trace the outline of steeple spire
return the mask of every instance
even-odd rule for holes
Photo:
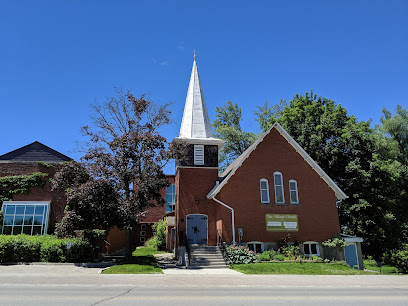
[[[194,60],[185,105],[180,131],[179,138],[187,138],[191,139],[200,138],[212,138],[211,126],[207,110],[196,62],[196,51],[194,51]]]

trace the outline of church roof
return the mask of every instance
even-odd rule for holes
[[[231,163],[221,175],[224,179],[217,185],[213,188],[207,196],[207,198],[212,199],[219,193],[223,186],[227,184],[228,180],[234,175],[237,170],[256,148],[260,142],[262,142],[265,136],[270,133],[271,130],[275,128],[288,142],[304,159],[319,175],[335,193],[337,199],[342,200],[348,198],[348,197],[320,167],[308,154],[283,128],[279,123],[275,122],[269,130],[263,134],[243,153],[235,160]]]
[[[40,161],[50,163],[58,163],[67,161],[71,161],[72,159],[52,149],[37,141],[0,156],[0,162],[36,162]]]
[[[183,116],[180,131],[179,138],[187,138],[191,139],[198,138],[212,138],[212,133],[211,126],[207,110],[203,92],[195,57],[194,58],[193,66],[192,70],[187,94]]]

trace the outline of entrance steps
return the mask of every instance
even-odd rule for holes
[[[224,260],[223,256],[219,247],[217,246],[190,245],[190,254],[191,254],[189,267],[187,268],[194,269],[210,268],[213,269],[224,268],[228,268]]]

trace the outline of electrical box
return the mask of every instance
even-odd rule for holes
[[[238,228],[238,235],[239,237],[243,237],[243,228]]]

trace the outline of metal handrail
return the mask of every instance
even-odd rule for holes
[[[185,235],[185,243],[186,251],[188,258],[188,265],[190,265],[191,257],[191,251],[189,243],[187,237],[187,235]]]
[[[222,255],[224,259],[224,260],[228,261],[228,257],[226,249],[226,245],[222,238],[222,236],[219,230],[217,228],[217,244],[219,247],[221,251]]]

